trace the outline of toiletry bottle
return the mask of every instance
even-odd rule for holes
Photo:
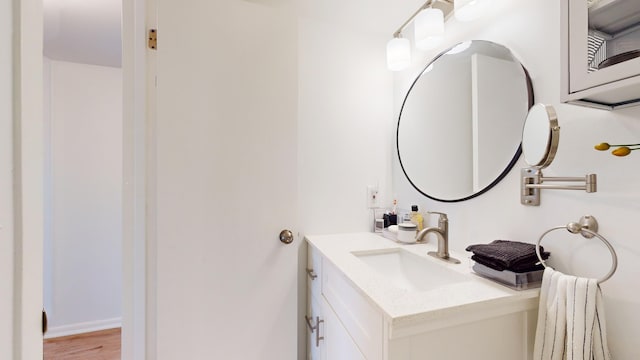
[[[390,214],[389,215],[389,224],[392,225],[396,225],[398,224],[397,205],[397,200],[394,199],[393,202],[393,207]]]
[[[418,210],[418,206],[416,205],[412,205],[411,212],[410,217],[411,215],[411,222],[415,224],[417,226],[417,230],[420,231],[424,228],[424,220],[422,215]]]

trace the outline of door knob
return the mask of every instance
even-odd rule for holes
[[[285,229],[280,232],[279,237],[280,241],[285,244],[289,244],[293,242],[294,239],[293,234],[290,230],[286,229]]]

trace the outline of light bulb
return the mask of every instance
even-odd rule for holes
[[[444,14],[440,9],[428,8],[421,11],[416,17],[414,21],[415,41],[415,46],[420,49],[427,50],[437,47],[444,39]]]
[[[456,18],[461,21],[470,21],[478,18],[484,15],[488,11],[489,7],[489,0],[455,0],[454,5],[454,14]]]
[[[387,64],[389,69],[393,71],[398,71],[402,70],[406,68],[410,65],[411,58],[410,49],[410,42],[408,39],[400,38],[392,38],[387,44]]]

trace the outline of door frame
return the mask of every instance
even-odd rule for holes
[[[155,17],[150,16],[154,2],[150,0],[122,0],[122,65],[123,89],[123,290],[121,356],[122,360],[132,360],[153,359],[155,346],[155,317],[152,313],[155,309],[155,278],[155,254],[153,237],[153,228],[151,187],[152,179],[148,174],[153,174],[152,159],[153,140],[149,126],[152,122],[153,111],[150,81],[153,77],[150,73],[152,66],[148,66],[149,56],[146,44],[147,30],[155,22]]]
[[[13,200],[14,259],[13,286],[13,354],[15,359],[42,359],[41,311],[43,304],[43,271],[44,205],[43,182],[44,178],[43,93],[43,0],[11,0],[13,4],[13,110],[14,118],[13,145],[14,181]],[[122,360],[151,358],[145,348],[155,343],[147,321],[155,318],[146,314],[154,308],[147,306],[147,295],[155,292],[147,276],[153,261],[153,252],[147,241],[147,147],[146,108],[147,104],[146,27],[146,0],[123,1],[122,33],[123,55],[123,232]]]
[[[44,232],[43,215],[44,144],[43,127],[43,63],[42,59],[43,37],[43,25],[42,0],[13,0],[13,178],[13,237],[14,241],[13,302],[13,358],[18,359],[42,359],[42,338],[43,250],[43,236]]]

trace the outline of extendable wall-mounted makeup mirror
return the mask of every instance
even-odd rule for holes
[[[589,174],[584,177],[544,177],[541,170],[550,165],[555,157],[559,142],[560,127],[558,125],[558,120],[555,110],[551,105],[537,104],[530,109],[524,124],[522,135],[522,150],[525,160],[530,167],[521,170],[521,201],[522,205],[535,206],[540,205],[540,190],[545,189],[576,190],[584,190],[589,193],[597,191],[597,179],[596,174]],[[547,182],[576,182],[581,184],[560,185],[552,184]]]
[[[522,148],[525,161],[529,166],[542,169],[547,167],[554,159],[558,146],[560,129],[558,125],[557,116],[553,107],[548,105],[540,104],[536,104],[530,109],[524,124],[522,135]]]

